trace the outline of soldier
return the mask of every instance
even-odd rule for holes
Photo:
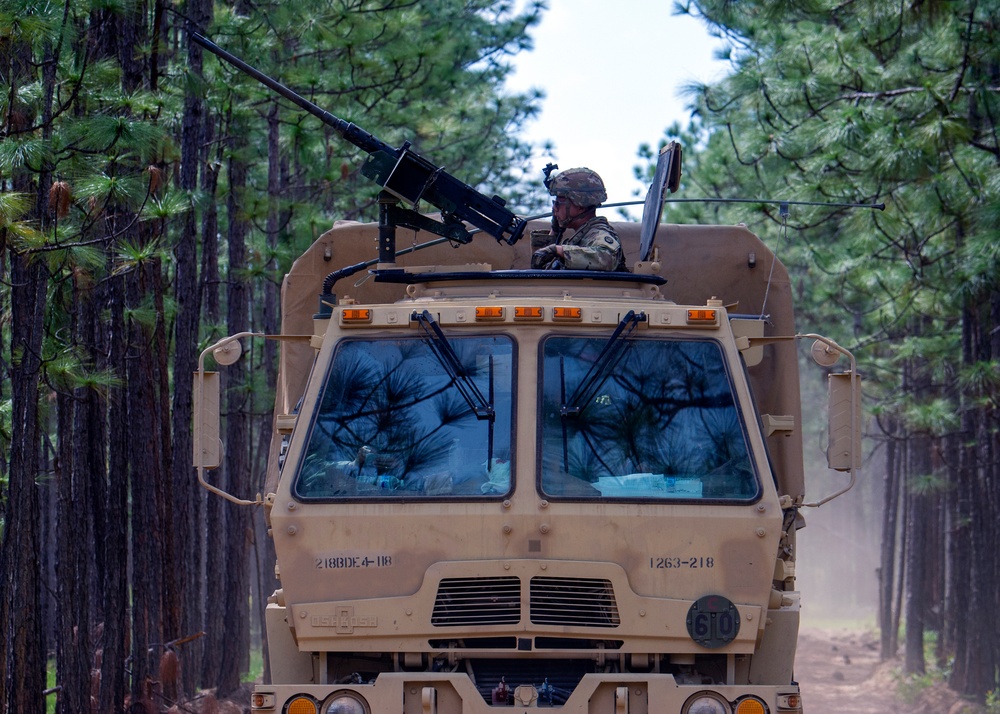
[[[587,168],[573,168],[560,173],[548,183],[549,193],[554,196],[551,235],[555,237],[555,242],[534,252],[531,264],[535,269],[558,269],[620,271],[626,270],[624,256],[619,238],[607,220],[596,215],[596,209],[608,198],[603,182],[597,173]],[[567,238],[564,233],[568,228],[575,232]]]

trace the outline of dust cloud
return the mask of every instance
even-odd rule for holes
[[[803,508],[800,512],[807,526],[797,532],[797,588],[801,593],[803,627],[847,626],[853,628],[875,627],[878,599],[878,582],[883,504],[882,473],[878,451],[872,456],[872,443],[866,439],[864,446],[865,457],[855,486],[845,494],[817,508]],[[810,360],[802,363],[803,424],[806,502],[818,501],[848,485],[848,474],[828,470],[826,462],[826,379]]]

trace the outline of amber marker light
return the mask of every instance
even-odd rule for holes
[[[342,321],[345,323],[370,323],[372,320],[372,311],[368,308],[350,308],[342,310]]]
[[[801,696],[797,694],[779,694],[777,698],[777,702],[779,709],[801,712],[802,704]]]
[[[501,306],[477,306],[475,309],[475,319],[478,321],[502,321],[505,317],[505,309]]]
[[[543,311],[541,307],[537,306],[520,306],[514,308],[514,320],[543,320]]]
[[[717,311],[714,309],[689,309],[687,312],[687,322],[691,324],[703,323],[702,324],[710,323],[714,324],[717,320]]]
[[[274,694],[254,693],[251,698],[252,708],[255,709],[273,709],[276,705],[276,698]]]
[[[553,319],[558,320],[570,320],[577,321],[582,320],[582,309],[578,307],[553,307]]]
[[[313,699],[307,695],[297,695],[290,700],[286,706],[285,710],[286,714],[318,714],[318,703]]]
[[[763,702],[755,697],[751,696],[741,700],[737,704],[735,710],[735,714],[767,714],[767,710]]]

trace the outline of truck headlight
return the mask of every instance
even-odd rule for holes
[[[359,694],[345,690],[336,692],[332,695],[324,702],[323,709],[324,714],[369,714],[369,708],[366,701]]]
[[[732,714],[731,706],[717,694],[710,692],[701,692],[688,699],[682,710],[683,714]]]

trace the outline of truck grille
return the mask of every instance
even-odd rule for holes
[[[441,626],[496,625],[517,624],[520,620],[520,580],[516,577],[482,577],[478,578],[447,578],[440,581],[431,619],[432,625]]]
[[[532,623],[549,625],[603,627],[616,627],[621,623],[611,582],[603,579],[536,577],[530,580],[530,618]]]

